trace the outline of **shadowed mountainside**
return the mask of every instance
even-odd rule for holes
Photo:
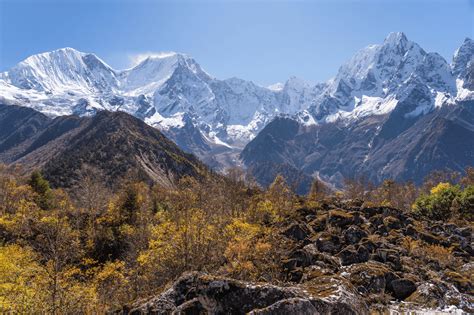
[[[134,176],[145,181],[159,183],[167,187],[183,176],[199,177],[205,175],[209,170],[193,155],[185,153],[169,140],[157,129],[149,126],[142,121],[126,113],[102,111],[91,117],[63,116],[51,119],[33,110],[15,106],[0,106],[0,123],[2,127],[0,137],[0,155],[2,163],[21,164],[26,170],[41,169],[47,179],[56,187],[71,187],[80,176],[84,166],[90,166],[102,172],[108,181],[128,176]]]

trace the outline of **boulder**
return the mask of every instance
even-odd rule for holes
[[[343,228],[349,225],[354,224],[355,220],[354,216],[350,213],[340,209],[335,209],[337,210],[333,210],[329,211],[328,223],[333,226]]]
[[[465,237],[472,237],[472,231],[471,227],[465,227],[461,228],[456,228],[454,232],[459,235]]]
[[[312,257],[311,264],[318,265],[318,266],[332,270],[333,272],[337,270],[339,266],[339,262],[337,258],[334,257],[327,253],[321,252],[318,250],[315,244],[307,244],[303,249],[306,253]]]
[[[345,314],[349,315],[356,314],[369,314],[368,308],[365,302],[357,292],[356,288],[345,278],[339,275],[332,275],[328,276],[320,276],[302,284],[301,287],[312,294],[323,299],[325,301],[332,301],[326,308],[324,304],[317,307],[321,314]]]
[[[195,298],[185,302],[177,307],[175,311],[172,313],[176,314],[197,315],[205,314],[206,309],[205,309],[201,303],[198,298]]]
[[[329,276],[335,273],[331,270],[318,265],[312,265],[314,266],[310,266],[304,270],[304,273],[302,277],[301,282],[306,282],[311,280],[317,278],[324,276]]]
[[[418,235],[419,238],[425,242],[432,245],[438,245],[442,243],[443,243],[443,241],[440,237],[430,233],[426,232],[419,232]]]
[[[467,273],[463,274],[451,271],[445,271],[442,278],[446,281],[453,283],[458,290],[463,293],[474,293],[473,290],[474,290],[474,286],[471,281],[472,280],[467,277],[474,277],[473,273]]]
[[[366,246],[360,246],[356,249],[352,246],[348,246],[339,253],[338,256],[340,260],[341,265],[344,266],[350,265],[356,263],[361,263],[365,262],[369,260],[369,251],[364,247]]]
[[[405,234],[403,235],[409,236],[415,239],[419,238],[418,237],[418,232],[414,226],[410,224],[408,225],[407,225],[403,232]]]
[[[322,215],[317,217],[308,224],[312,227],[311,228],[316,232],[320,232],[323,231],[326,227],[328,215]]]
[[[369,221],[371,225],[375,227],[379,226],[383,224],[384,217],[380,214],[377,214],[369,218]]]
[[[403,279],[397,279],[390,282],[387,286],[388,291],[392,294],[393,297],[399,300],[403,300],[409,297],[412,293],[416,291],[417,288],[414,282],[408,279],[407,279],[401,278]]]
[[[375,251],[375,253],[370,256],[370,259],[373,260],[383,263],[389,264],[394,270],[401,270],[402,266],[401,262],[400,261],[400,255],[398,250],[385,248],[380,248]]]
[[[374,262],[367,262],[365,263],[355,264],[348,266],[343,269],[344,274],[346,274],[351,283],[355,286],[360,293],[365,295],[368,294],[379,294],[384,292],[386,287],[386,281],[388,274],[392,272],[387,267],[382,264]]]
[[[398,218],[392,216],[388,216],[383,219],[383,221],[384,225],[389,229],[400,229],[402,226],[402,224]]]
[[[443,298],[445,294],[445,290],[444,290],[438,285],[434,283],[429,282],[427,283],[423,283],[417,288],[415,292],[405,299],[405,301],[419,305],[427,308],[434,309],[440,307],[442,303]]]
[[[383,207],[370,207],[364,206],[361,208],[361,212],[363,212],[366,216],[367,217],[371,217],[378,214],[382,214],[383,212]]]
[[[332,234],[326,233],[322,233],[316,241],[316,245],[318,250],[322,252],[327,252],[333,254],[335,254],[340,251],[341,247],[341,242],[338,236]]]
[[[302,223],[295,223],[286,228],[283,232],[283,234],[288,237],[298,241],[301,241],[305,239],[310,235],[310,231],[307,226]]]
[[[291,298],[289,299],[281,300],[265,308],[251,311],[248,315],[284,315],[288,314],[311,315],[319,315],[320,313],[312,303],[309,299],[295,298]]]
[[[343,233],[343,237],[344,237],[346,243],[351,244],[355,244],[359,243],[362,239],[367,237],[368,236],[367,232],[363,230],[359,227],[355,225],[352,225],[347,228]]]

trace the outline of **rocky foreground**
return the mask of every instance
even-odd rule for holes
[[[281,261],[281,271],[288,281],[275,285],[264,283],[253,283],[195,272],[182,275],[171,287],[147,301],[139,301],[119,312],[125,314],[289,314],[361,314],[387,309],[388,305],[404,301],[412,308],[437,309],[456,308],[468,313],[474,313],[474,270],[472,238],[472,228],[467,224],[458,225],[451,223],[422,221],[391,207],[368,207],[357,201],[330,204],[324,204],[320,207],[299,209],[296,216],[283,222],[279,228],[284,237],[292,241],[290,248],[284,248],[286,258]]]

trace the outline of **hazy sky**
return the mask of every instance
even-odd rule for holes
[[[114,68],[119,69],[128,68],[140,55],[164,51],[174,51],[187,53],[195,58],[206,71],[218,78],[240,77],[264,85],[284,81],[292,75],[314,82],[325,80],[335,75],[339,66],[358,50],[370,44],[382,42],[388,33],[394,31],[404,31],[409,39],[418,42],[425,50],[438,52],[450,61],[454,51],[466,37],[474,37],[474,0],[417,0],[395,1],[387,0],[333,1],[272,1],[268,0],[210,1],[93,0],[0,0],[0,72],[7,69],[30,55],[63,47],[72,47],[82,51],[95,53]]]

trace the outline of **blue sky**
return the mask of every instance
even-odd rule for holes
[[[0,0],[0,70],[5,70],[32,54],[69,46],[82,51],[95,53],[116,69],[128,68],[139,55],[163,51],[176,51],[190,54],[211,74],[222,79],[235,76],[264,85],[284,81],[292,75],[314,82],[323,81],[333,76],[341,64],[349,58],[359,49],[373,43],[380,43],[390,31],[402,31],[428,51],[437,51],[450,61],[454,51],[466,37],[474,37],[474,0],[417,0],[393,1],[389,0],[331,1],[272,1],[268,0],[208,1],[94,0]]]

